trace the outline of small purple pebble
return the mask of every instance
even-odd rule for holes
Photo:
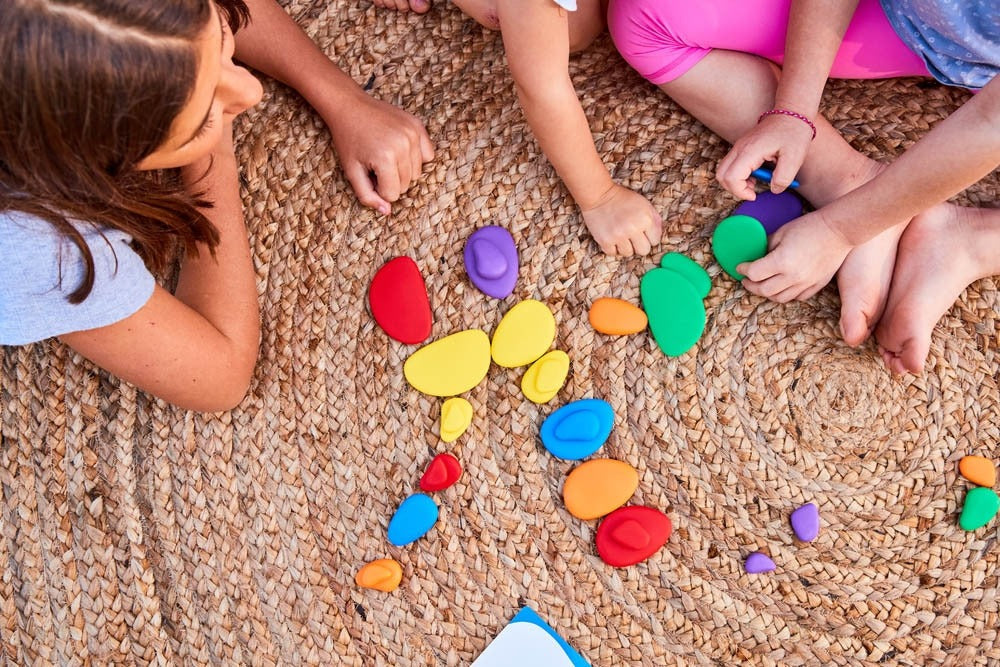
[[[745,559],[745,569],[747,573],[754,574],[768,572],[772,571],[776,569],[776,565],[773,560],[761,552],[753,552]]]
[[[503,299],[512,292],[517,279],[519,264],[517,249],[512,236],[506,229],[498,226],[488,226],[476,230],[468,239],[465,245],[463,255],[465,268],[470,280],[480,291],[494,298]]]
[[[791,515],[790,520],[794,532],[797,538],[805,543],[813,540],[818,536],[820,525],[820,520],[819,511],[817,505],[813,503],[808,503],[796,509]]]
[[[766,191],[758,193],[755,201],[746,201],[742,203],[733,211],[733,215],[745,215],[757,219],[762,225],[769,236],[788,222],[802,216],[804,211],[803,202],[798,195],[791,191],[786,190],[780,194],[776,194]]]

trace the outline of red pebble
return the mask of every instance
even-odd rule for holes
[[[648,558],[659,550],[670,537],[672,530],[670,518],[658,510],[644,506],[627,506],[618,509],[607,516],[598,528],[595,539],[598,554],[606,563],[615,567],[624,567],[636,564]]]
[[[432,460],[420,481],[420,488],[425,491],[439,491],[447,488],[456,482],[462,471],[462,467],[457,458],[450,454],[444,453],[438,455]]]
[[[432,318],[429,300],[423,278],[415,262],[411,258],[403,256],[392,259],[380,268],[373,277],[368,294],[372,315],[381,328],[392,338],[407,344],[418,344],[427,339],[431,332]]]

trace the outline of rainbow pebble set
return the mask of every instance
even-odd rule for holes
[[[421,393],[446,399],[441,406],[440,439],[449,444],[464,435],[474,417],[474,407],[461,395],[483,382],[492,363],[505,368],[528,367],[521,380],[522,394],[537,405],[551,401],[566,382],[571,363],[567,352],[551,348],[556,337],[556,321],[550,309],[540,301],[528,299],[511,306],[495,328],[492,339],[481,329],[459,331],[416,349],[404,362],[403,373],[409,384]],[[685,255],[671,251],[639,281],[642,308],[612,296],[595,299],[587,316],[594,330],[610,336],[634,335],[648,329],[657,345],[666,356],[677,357],[689,351],[702,336],[707,320],[704,303],[713,284],[705,269]],[[568,474],[563,487],[563,502],[571,515],[585,521],[601,519],[594,538],[597,553],[609,566],[628,567],[651,557],[667,543],[673,530],[670,518],[655,508],[627,504],[639,486],[639,473],[626,462],[599,457],[581,463]],[[803,201],[788,191],[778,195],[760,192],[755,201],[745,202],[719,223],[710,241],[714,256],[724,271],[735,280],[743,279],[735,267],[766,255],[768,236],[789,221],[803,215]],[[412,345],[423,343],[431,333],[432,315],[424,281],[414,260],[396,256],[377,271],[369,288],[370,309],[376,322],[393,340]],[[598,452],[613,432],[614,412],[609,403],[596,397],[572,401],[551,413],[540,426],[540,440],[551,456],[577,462]],[[469,281],[487,296],[503,300],[513,292],[520,262],[512,235],[500,226],[486,226],[474,232],[467,241],[462,255]],[[445,490],[461,478],[462,464],[452,453],[439,453],[430,463],[418,484],[422,492],[405,497],[388,523],[388,542],[397,547],[407,546],[427,534],[437,522],[440,508],[429,494]],[[987,524],[1000,511],[1000,499],[992,488],[997,476],[992,461],[968,455],[960,464],[961,475],[978,485],[967,493],[959,524],[968,532]],[[356,583],[362,587],[389,592],[401,585],[402,568],[396,560],[384,558],[369,562],[357,572]],[[802,543],[814,541],[820,533],[820,513],[816,503],[807,503],[792,511],[789,520],[796,538]],[[759,550],[746,556],[743,567],[749,575],[774,571],[778,566],[769,555]]]

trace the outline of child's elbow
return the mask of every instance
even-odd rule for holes
[[[246,397],[249,391],[252,377],[247,377],[245,380],[241,380],[221,389],[222,390],[207,399],[204,404],[195,409],[200,412],[223,412],[232,410],[238,407]]]
[[[206,413],[223,412],[235,409],[243,402],[249,391],[253,379],[258,353],[255,349],[252,354],[248,353],[235,360],[224,370],[216,374],[215,378],[205,381],[203,385],[192,390],[186,400],[176,401],[178,406],[194,411]]]

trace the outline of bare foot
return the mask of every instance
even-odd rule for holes
[[[838,272],[837,279],[841,302],[840,330],[844,341],[851,346],[858,346],[869,337],[882,315],[890,292],[890,284],[896,259],[898,242],[906,227],[904,223],[888,229],[850,252]]]
[[[850,252],[837,272],[837,280],[841,303],[840,329],[844,341],[853,347],[859,345],[869,337],[882,315],[889,293],[899,238],[906,227],[905,223],[886,230]],[[884,164],[859,156],[859,162],[850,170],[848,178],[824,184],[818,183],[812,184],[820,190],[811,199],[816,206],[820,207],[873,179],[886,168]]]
[[[431,7],[431,0],[373,0],[373,4],[384,9],[391,9],[399,11],[412,11],[419,14],[426,13]]]
[[[997,258],[1000,254],[1000,209],[981,209],[965,208],[945,203],[928,210],[912,220],[899,241],[898,255],[886,309],[875,333],[886,368],[896,374],[921,372],[928,356],[933,328],[941,317],[947,312],[970,283],[1000,271]]]

